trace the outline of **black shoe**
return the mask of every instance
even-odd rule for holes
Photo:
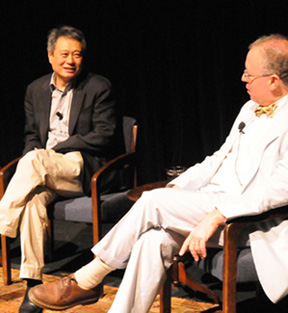
[[[19,313],[41,313],[43,309],[37,306],[31,302],[28,296],[28,293],[31,288],[32,287],[27,287],[25,294],[24,299],[19,309]]]

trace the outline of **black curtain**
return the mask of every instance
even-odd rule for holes
[[[223,142],[241,106],[248,98],[244,85],[241,81],[247,46],[259,36],[274,33],[288,34],[288,1],[243,0],[239,1],[218,0],[214,1],[192,0],[102,0],[69,1],[63,0],[37,0],[33,1],[3,0],[0,6],[1,59],[0,126],[0,167],[21,153],[23,146],[23,131],[24,123],[23,100],[26,86],[33,80],[51,71],[46,54],[46,39],[48,31],[55,26],[66,24],[77,27],[85,33],[88,44],[87,66],[93,71],[108,77],[112,82],[116,92],[119,113],[136,117],[139,125],[138,149],[139,183],[145,183],[165,178],[165,168],[172,165],[181,165],[188,166],[200,161],[208,154],[213,153]]]

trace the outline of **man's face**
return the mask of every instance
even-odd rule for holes
[[[253,47],[248,53],[246,59],[245,66],[245,70],[242,76],[242,81],[246,83],[246,88],[249,95],[251,99],[260,105],[265,106],[271,104],[271,96],[269,87],[271,80],[271,75],[264,75],[263,67],[264,57],[264,53],[261,47]]]
[[[56,84],[58,88],[63,88],[80,73],[82,65],[82,58],[83,60],[82,51],[82,46],[80,42],[75,39],[67,37],[59,37],[56,42],[55,49],[53,53],[48,52],[48,56],[50,64],[51,64],[52,68],[56,75]]]

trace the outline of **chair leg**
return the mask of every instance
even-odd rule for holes
[[[167,276],[165,281],[160,291],[160,313],[171,313],[171,268],[166,272]]]
[[[4,285],[8,285],[11,284],[12,280],[11,279],[11,264],[10,251],[9,238],[3,235],[1,235],[1,241],[2,255],[1,259],[3,270]]]
[[[172,272],[173,285],[178,286],[182,283],[192,289],[200,292],[205,294],[211,298],[212,298],[215,304],[220,304],[219,298],[215,292],[207,287],[207,286],[201,284],[194,281],[187,275],[184,263],[181,260],[181,256],[180,258],[177,254],[173,259]]]
[[[236,300],[237,290],[236,286],[237,274],[237,241],[240,227],[236,224],[231,223],[231,224],[226,225],[224,233],[224,243],[225,241],[224,249],[223,272],[223,286],[222,305],[222,309],[223,313],[236,313]]]

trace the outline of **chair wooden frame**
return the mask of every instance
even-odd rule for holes
[[[100,196],[101,194],[100,190],[101,182],[110,171],[119,168],[123,167],[123,165],[128,164],[133,167],[133,187],[136,187],[137,183],[136,160],[136,144],[138,127],[137,125],[133,125],[129,152],[119,155],[102,166],[93,176],[91,180],[91,190],[92,212],[93,238],[93,242],[94,246],[100,239],[101,235],[101,212],[100,208],[101,204]],[[11,276],[11,262],[9,238],[1,234],[1,244],[2,254],[0,257],[0,263],[2,263],[3,271],[4,285],[8,285],[12,283]],[[21,157],[19,157],[12,161],[0,170],[0,200],[3,196],[6,188],[15,171],[17,164]],[[47,233],[48,254],[51,258],[54,248],[54,242],[53,219],[49,218],[48,222]]]
[[[288,219],[288,206],[284,206],[279,208],[271,210],[261,214],[253,216],[247,216],[234,219],[227,221],[224,230],[224,258],[223,262],[222,303],[222,313],[236,313],[237,275],[237,254],[238,248],[237,243],[239,235],[242,229],[258,222],[276,218]],[[204,293],[209,296],[217,303],[217,295],[211,290],[195,282],[187,276],[184,265],[177,255],[174,259],[174,263],[169,271],[168,278],[161,290],[160,295],[160,313],[171,313],[171,291],[169,290],[171,286],[170,282],[177,286],[178,286],[182,283],[187,286]]]
[[[10,251],[9,240],[10,239],[5,236],[1,235],[1,246],[2,254],[0,258],[0,262],[2,263],[4,284],[5,285],[11,284],[11,264]],[[9,182],[15,171],[17,164],[21,157],[19,157],[10,162],[0,170],[0,200],[3,196],[6,188]]]

